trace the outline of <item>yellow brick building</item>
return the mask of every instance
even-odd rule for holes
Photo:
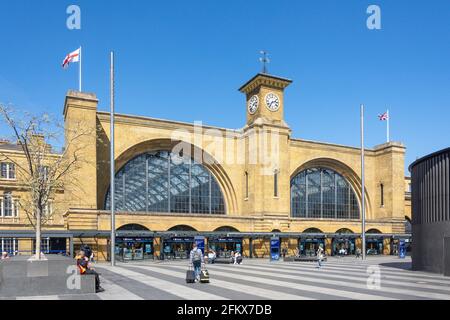
[[[291,84],[291,80],[264,74],[258,74],[240,88],[246,99],[247,121],[242,129],[236,130],[122,114],[115,115],[115,191],[117,242],[116,254],[125,259],[152,257],[183,257],[196,236],[204,236],[207,246],[223,253],[239,249],[245,256],[268,257],[270,249],[270,237],[281,237],[281,246],[291,254],[297,249],[302,254],[310,254],[321,244],[328,254],[336,254],[341,248],[352,254],[361,244],[361,169],[359,148],[294,138],[284,118],[284,91]],[[87,162],[80,169],[77,187],[67,181],[63,196],[66,206],[54,227],[73,237],[76,246],[82,243],[90,245],[101,259],[108,259],[110,220],[110,113],[97,111],[98,100],[94,94],[69,91],[64,104],[64,119],[66,128],[71,129],[74,123],[82,122],[96,132],[95,136],[86,136],[82,142],[86,147]],[[366,150],[366,220],[368,253],[389,254],[394,252],[398,239],[405,236],[405,217],[410,216],[407,180],[404,175],[404,160],[405,148],[401,143],[391,142]],[[11,181],[0,180],[0,195],[10,188]],[[15,226],[1,219],[0,228],[6,229]],[[17,228],[27,228],[23,222]]]

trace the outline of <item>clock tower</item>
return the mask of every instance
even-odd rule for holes
[[[238,90],[246,95],[247,107],[247,125],[250,126],[254,123],[269,124],[286,127],[288,126],[284,121],[284,89],[292,83],[292,80],[271,75],[264,73],[259,73],[251,79]]]
[[[291,84],[291,80],[267,74],[263,72],[256,75],[238,90],[246,95],[247,123],[243,129],[245,148],[245,164],[243,168],[243,190],[246,190],[246,195],[242,205],[244,211],[257,216],[261,216],[269,218],[278,217],[288,218],[290,213],[290,193],[284,190],[289,190],[290,180],[290,156],[289,143],[291,130],[284,120],[284,89]],[[285,229],[286,225],[272,228],[278,228]],[[255,231],[260,227],[255,226]],[[261,225],[261,230],[265,229]]]

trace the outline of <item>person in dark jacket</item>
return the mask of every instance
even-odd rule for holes
[[[100,285],[100,279],[98,274],[92,266],[84,250],[80,250],[79,254],[77,257],[77,266],[80,272],[80,275],[88,275],[90,274],[95,276],[95,281],[96,293],[101,292],[105,291],[104,290]]]

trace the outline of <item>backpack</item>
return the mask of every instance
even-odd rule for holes
[[[194,253],[193,257],[193,261],[200,261],[202,256],[202,251],[199,249],[197,249]]]

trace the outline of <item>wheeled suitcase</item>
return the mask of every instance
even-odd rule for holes
[[[210,281],[209,273],[207,269],[203,269],[202,271],[201,269],[200,278],[200,282],[203,283],[209,283]]]
[[[187,269],[186,278],[186,283],[195,283],[195,273],[193,269],[192,271],[191,267],[188,271]]]

